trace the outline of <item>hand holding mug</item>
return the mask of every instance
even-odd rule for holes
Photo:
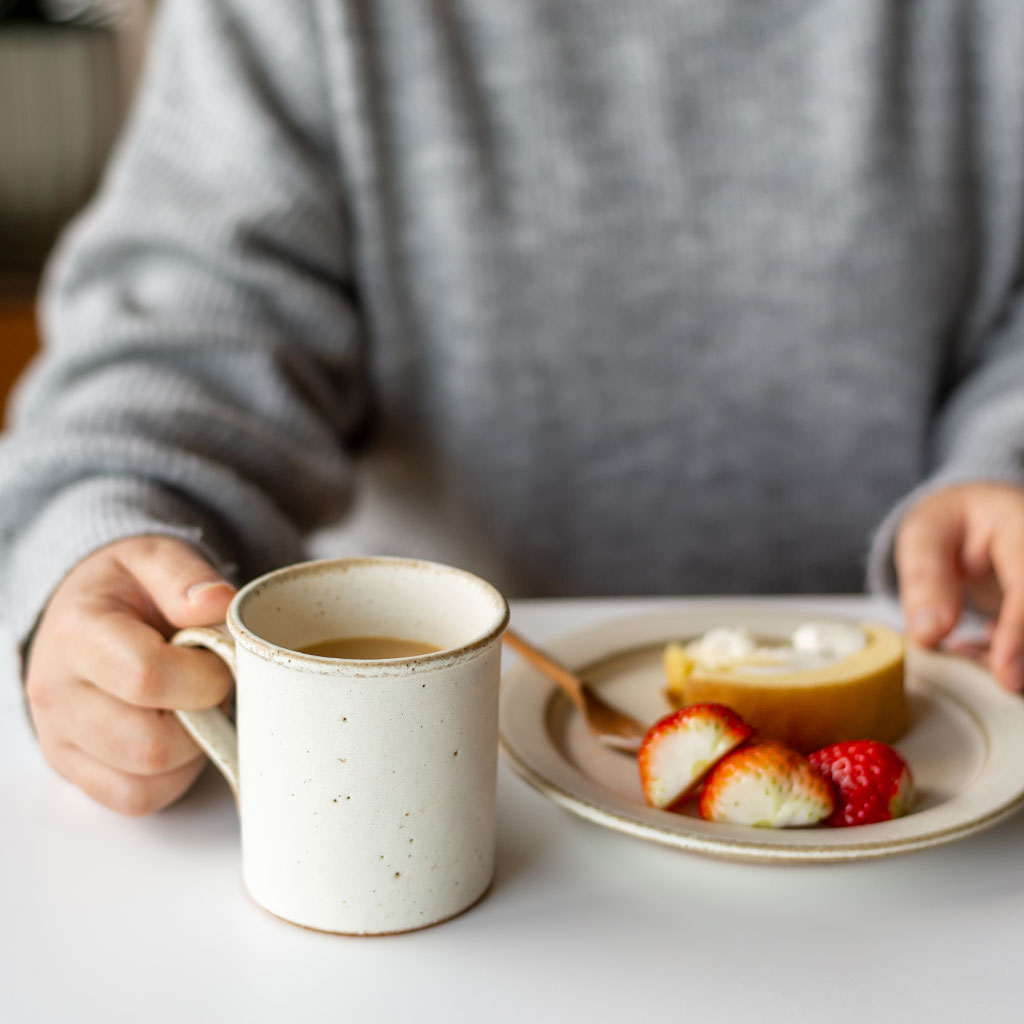
[[[35,633],[26,666],[26,695],[40,747],[52,767],[102,804],[128,815],[141,815],[167,806],[188,790],[206,764],[202,753],[169,708],[206,708],[220,703],[231,691],[232,679],[224,664],[207,652],[174,647],[165,642],[176,629],[222,622],[235,591],[192,546],[168,537],[146,536],[126,539],[102,548],[80,562],[55,590]]]

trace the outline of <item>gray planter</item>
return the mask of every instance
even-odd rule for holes
[[[86,201],[95,187],[121,120],[125,99],[118,36],[106,28],[65,27],[12,23],[0,26],[0,271],[37,270],[64,224]]]

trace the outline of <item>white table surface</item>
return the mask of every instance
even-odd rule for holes
[[[12,684],[0,703],[0,1022],[326,1021],[518,1021],[847,1022],[1024,1022],[1024,814],[950,846],[882,860],[839,865],[785,867],[716,861],[614,833],[574,817],[531,789],[503,763],[499,780],[498,868],[493,890],[477,907],[445,925],[401,936],[366,939],[320,935],[281,922],[252,903],[241,888],[236,813],[227,786],[209,769],[193,792],[168,811],[145,819],[125,819],[95,804],[48,770],[33,744]],[[513,624],[538,641],[612,617],[665,607],[666,601],[521,602],[513,606]],[[898,624],[893,608],[860,598],[783,603],[858,614]]]

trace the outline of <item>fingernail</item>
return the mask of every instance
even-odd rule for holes
[[[221,579],[204,581],[194,584],[187,590],[186,595],[188,602],[195,602],[201,595],[212,588],[221,587],[233,589],[231,584],[226,581]]]
[[[934,607],[917,608],[911,613],[909,621],[909,629],[912,634],[919,637],[929,637],[940,631],[942,627],[941,615]]]

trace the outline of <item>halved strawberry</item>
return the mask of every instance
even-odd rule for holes
[[[829,819],[830,826],[849,826],[879,822],[908,814],[913,800],[913,779],[908,765],[894,749],[883,742],[872,740],[855,740],[835,743],[809,755],[809,759],[834,786],[837,796],[836,809]]]
[[[784,827],[812,825],[828,817],[834,808],[834,797],[830,784],[801,754],[775,741],[764,741],[740,748],[719,761],[706,780],[699,799],[699,812],[705,820],[763,827]]]
[[[754,730],[727,706],[711,703],[699,703],[686,706],[666,716],[654,724],[646,734],[638,754],[639,771],[645,797],[650,805],[660,808],[671,808],[685,798],[696,783],[718,760],[750,737]]]

